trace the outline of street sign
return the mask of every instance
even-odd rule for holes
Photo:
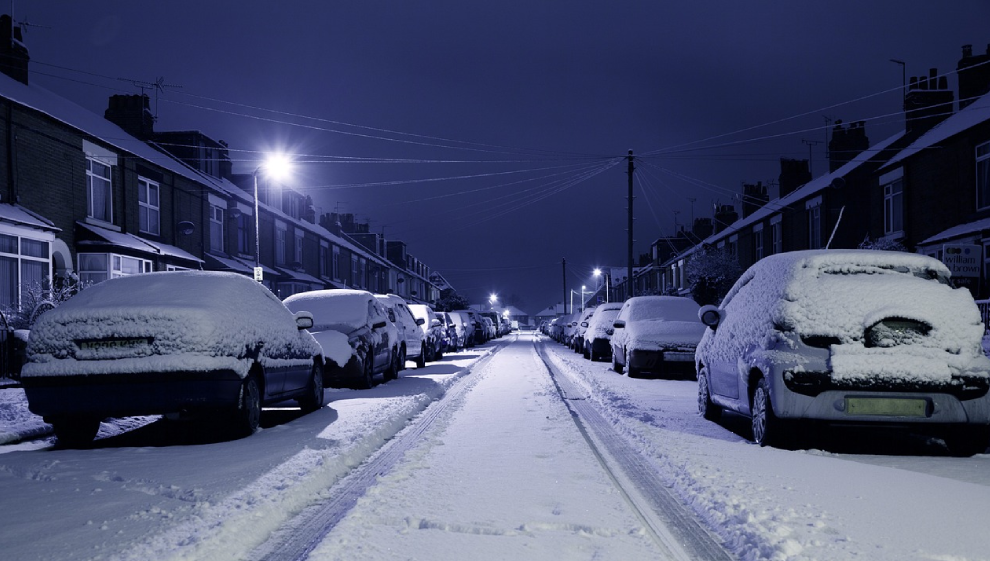
[[[254,280],[261,282],[263,281],[263,268],[259,266],[260,267],[254,267],[253,271],[254,273]]]
[[[973,244],[944,244],[942,261],[949,268],[953,278],[979,278],[982,264],[982,246]]]

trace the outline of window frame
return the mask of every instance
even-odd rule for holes
[[[138,183],[139,229],[140,232],[156,236],[160,236],[161,192],[160,183],[156,182],[144,177],[138,176]],[[152,190],[154,191],[156,202],[152,203],[150,199]],[[152,214],[154,217],[153,226],[151,221]]]

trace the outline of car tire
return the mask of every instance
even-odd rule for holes
[[[249,374],[240,386],[237,407],[234,411],[231,420],[231,427],[233,435],[237,438],[249,436],[257,431],[260,423],[261,403],[261,394],[256,374]]]
[[[707,368],[702,367],[697,376],[698,384],[698,410],[700,415],[705,419],[710,421],[717,422],[721,417],[722,411],[721,407],[712,402],[710,388],[708,378]]]
[[[417,369],[425,368],[426,364],[426,354],[427,348],[425,342],[421,347],[421,351],[418,357],[415,358],[415,362]]]
[[[979,454],[985,453],[990,445],[990,428],[984,425],[971,426],[970,425],[952,427],[942,438],[951,455],[959,457],[967,457]]]
[[[98,432],[100,425],[100,420],[96,419],[72,417],[52,419],[50,423],[57,439],[57,446],[61,448],[78,448],[90,445]]]
[[[641,370],[637,368],[633,368],[630,363],[628,351],[625,356],[625,367],[627,370],[627,374],[629,378],[637,379],[641,377]]]
[[[392,359],[390,364],[384,374],[384,379],[388,381],[397,379],[399,376],[399,357],[398,352],[392,354]]]
[[[781,448],[791,446],[792,436],[789,431],[790,426],[788,422],[777,417],[773,410],[769,392],[768,384],[764,378],[760,378],[753,393],[751,410],[752,418],[753,441],[760,446],[771,446]]]
[[[612,368],[617,374],[622,374],[624,370],[623,366],[618,363],[617,353],[613,351],[612,356]]]
[[[406,369],[405,365],[407,360],[406,348],[402,347],[399,352],[399,356],[398,365],[396,372],[398,372]]]
[[[591,362],[595,362],[595,356],[592,349],[591,348],[590,350],[587,344],[583,350],[583,357],[586,359],[590,360]]]
[[[318,365],[314,365],[312,371],[309,384],[306,390],[306,394],[297,401],[300,407],[304,413],[308,413],[313,412],[322,408],[325,396],[322,372],[322,368]]]
[[[360,377],[356,380],[354,385],[355,389],[371,389],[374,384],[374,366],[372,357],[366,355],[361,361],[362,365],[362,372]]]

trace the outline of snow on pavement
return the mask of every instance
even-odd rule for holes
[[[309,557],[314,560],[355,559],[552,559],[658,559],[660,552],[583,440],[530,343],[519,342],[504,349],[474,375],[481,378],[422,444],[407,453],[406,458],[373,487]]]

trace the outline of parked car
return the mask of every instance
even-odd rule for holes
[[[405,360],[414,360],[418,368],[425,368],[426,356],[426,348],[424,344],[424,336],[417,319],[413,316],[406,301],[398,295],[390,294],[386,295],[376,294],[375,297],[379,300],[389,313],[389,318],[395,325],[399,332],[400,340],[400,370],[405,369]]]
[[[596,308],[592,307],[593,308],[586,308],[581,314],[577,320],[572,332],[571,339],[569,346],[575,352],[583,352],[584,342],[584,335],[588,326],[588,322],[594,315]]]
[[[497,338],[497,331],[494,323],[492,319],[488,316],[482,315],[481,318],[485,331],[486,335],[486,340],[491,340]]]
[[[591,361],[602,360],[609,360],[611,356],[610,340],[614,330],[613,324],[623,304],[622,302],[611,302],[598,305],[593,316],[588,320],[583,339],[583,356]]]
[[[302,311],[293,314],[265,287],[245,276],[218,272],[186,271],[141,274],[113,279],[88,287],[56,308],[41,315],[30,333],[22,379],[30,410],[51,424],[61,446],[81,446],[94,439],[103,418],[141,415],[222,412],[233,434],[243,437],[257,430],[262,405],[293,399],[307,412],[321,408],[324,400],[320,347],[306,329],[313,325],[312,314]]]
[[[435,313],[431,307],[421,304],[409,304],[409,309],[418,322],[421,318],[423,321],[420,326],[424,336],[424,345],[426,345],[425,356],[425,361],[433,361],[438,360],[443,354],[442,343],[444,329],[441,325],[440,321],[435,317]]]
[[[613,369],[620,374],[627,368],[629,378],[639,377],[644,370],[661,374],[680,373],[693,373],[695,349],[706,329],[698,318],[698,304],[688,297],[664,296],[637,296],[625,301],[613,324],[614,332],[610,341]]]
[[[342,289],[309,291],[287,297],[283,302],[290,311],[308,310],[314,316],[314,325],[309,330],[322,348],[324,385],[332,387],[355,387],[359,389],[370,389],[373,385],[375,376],[381,374],[384,381],[397,378],[399,370],[399,339],[397,329],[389,322],[384,306],[368,291]]]
[[[435,316],[440,323],[443,330],[442,349],[443,353],[459,351],[462,345],[454,320],[448,312],[435,312]]]
[[[476,329],[474,321],[467,311],[461,310],[447,312],[454,322],[461,344],[461,348],[467,348],[474,347],[476,343],[475,331]]]
[[[469,342],[468,346],[473,346],[482,344],[487,341],[487,332],[479,314],[473,310],[457,310],[456,312],[466,319],[469,329],[469,334],[467,335]]]
[[[948,268],[936,259],[916,254],[863,250],[822,250],[783,253],[766,257],[749,268],[729,291],[719,307],[705,306],[699,315],[708,328],[696,352],[699,412],[707,418],[717,419],[724,408],[752,417],[753,439],[760,444],[794,445],[797,421],[907,428],[940,436],[953,454],[968,455],[985,451],[990,441],[990,362],[980,346],[985,327],[969,290],[950,286]]]

